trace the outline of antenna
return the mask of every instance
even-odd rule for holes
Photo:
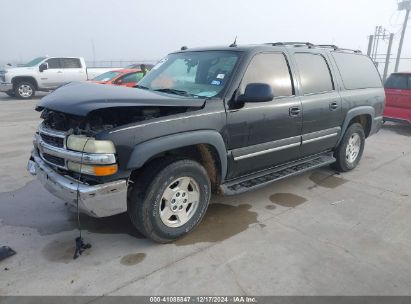
[[[237,39],[237,36],[235,36],[235,39],[233,43],[228,46],[231,47],[237,47],[237,41],[236,43]]]

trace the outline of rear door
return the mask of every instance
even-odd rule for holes
[[[301,128],[302,124],[301,105],[299,98],[295,96],[294,85],[288,60],[285,54],[281,52],[265,52],[254,55],[247,68],[239,88],[239,94],[243,93],[248,83],[265,83],[271,85],[275,97],[271,101],[258,103],[246,103],[240,108],[229,109],[227,114],[229,146],[233,157],[230,173],[230,178],[269,168],[298,158],[301,144]]]
[[[342,114],[341,97],[335,86],[335,81],[332,75],[330,64],[326,55],[320,51],[316,52],[312,52],[294,51],[294,58],[296,67],[298,71],[300,97],[302,105],[303,120],[302,133],[302,143],[301,150],[302,156],[306,156],[322,152],[333,148],[337,142],[341,131],[342,120],[343,120]]]
[[[83,81],[87,80],[87,76],[85,67],[83,67],[81,62],[79,58],[61,58],[61,64],[63,71],[63,75],[64,83],[66,83],[76,81]]]
[[[40,81],[39,86],[42,88],[54,88],[64,83],[64,81],[63,70],[61,66],[60,59],[58,58],[50,58],[44,62],[48,64],[48,68],[42,72],[40,72]]]

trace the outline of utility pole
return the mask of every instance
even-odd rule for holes
[[[96,55],[95,48],[94,39],[91,39],[92,52],[93,60],[93,67],[96,67]]]
[[[379,44],[380,40],[385,41],[385,40],[390,38],[391,36],[386,29],[381,26],[376,26],[374,35],[370,35],[368,44],[367,55],[371,57],[372,60],[377,68],[378,69],[381,62],[379,60],[379,56],[382,54],[379,54]],[[407,0],[407,1],[411,1],[411,0]]]
[[[411,0],[402,0],[404,1],[398,3],[398,10],[406,10],[405,20],[404,21],[401,36],[399,44],[398,50],[395,67],[394,71],[397,72],[398,72],[399,65],[401,54],[403,43],[404,38],[408,20],[411,8]]]
[[[374,39],[374,35],[370,35],[369,37],[369,41],[368,45],[367,54],[369,56],[371,56],[371,52],[373,44]]]
[[[389,42],[388,46],[387,51],[385,62],[384,72],[383,75],[383,81],[384,83],[387,77],[388,70],[389,64],[391,53],[392,44],[394,36],[394,35],[395,34],[391,33],[389,38]]]

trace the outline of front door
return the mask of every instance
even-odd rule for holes
[[[44,62],[48,64],[48,68],[42,72],[40,72],[40,84],[39,82],[40,87],[45,88],[51,89],[55,88],[64,83],[64,75],[59,58],[51,58],[47,60]]]
[[[230,166],[230,178],[236,177],[272,167],[285,162],[298,158],[301,144],[302,112],[299,98],[295,96],[293,83],[288,62],[286,55],[280,52],[272,53],[257,53],[252,59],[245,73],[239,88],[239,94],[243,93],[248,83],[266,83],[271,85],[275,98],[269,102],[253,103],[245,103],[242,107],[234,106],[228,109],[227,117],[229,148],[232,155]]]
[[[385,85],[386,99],[384,114],[388,118],[411,121],[411,75],[407,74],[391,74],[387,81]]]
[[[336,144],[339,138],[343,118],[342,113],[341,98],[339,92],[336,90],[334,81],[332,77],[330,65],[325,54],[320,53],[302,52],[294,52],[294,57],[296,65],[298,71],[300,87],[299,88],[303,114],[302,145],[301,150],[302,156],[308,156],[332,149]]]

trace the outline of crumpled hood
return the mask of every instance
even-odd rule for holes
[[[142,106],[151,107],[161,106],[168,107],[194,107],[199,108],[203,107],[205,100],[198,98],[191,98],[175,95],[167,94],[140,89],[96,84],[83,82],[73,82],[60,87],[50,94],[41,99],[36,108],[38,112],[45,108],[59,112],[81,116],[85,116],[92,111],[105,108]]]

